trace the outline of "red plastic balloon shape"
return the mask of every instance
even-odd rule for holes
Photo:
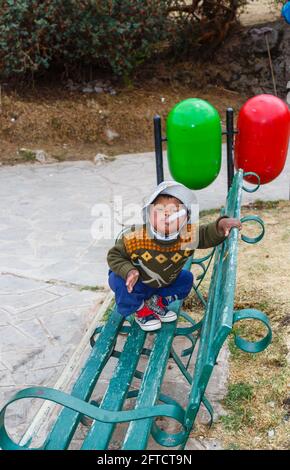
[[[237,126],[238,132],[235,143],[235,153],[234,164],[236,169],[242,168],[246,172],[256,172],[260,177],[260,183],[265,184],[275,179],[283,170],[286,160],[288,148],[290,128],[290,113],[287,104],[275,96],[268,94],[262,94],[249,99],[241,108],[238,118]],[[248,182],[256,184],[257,180],[254,176],[250,175],[245,177]]]

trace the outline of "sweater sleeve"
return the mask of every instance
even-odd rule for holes
[[[125,247],[124,242],[122,237],[116,243],[114,247],[109,250],[107,256],[107,262],[111,270],[121,277],[126,280],[126,278],[130,270],[137,269],[130,261],[127,253]]]
[[[220,235],[217,228],[218,222],[223,218],[228,218],[227,214],[222,216],[220,216],[217,220],[213,222],[208,224],[200,225],[199,230],[199,243],[197,247],[198,249],[202,248],[203,249],[216,246],[223,242],[227,237],[223,236],[225,235]]]

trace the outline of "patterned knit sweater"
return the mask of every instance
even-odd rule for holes
[[[139,270],[139,280],[153,288],[157,288],[167,286],[173,282],[180,272],[187,260],[194,252],[190,244],[186,245],[187,239],[179,235],[176,239],[169,242],[158,240],[149,236],[145,225],[132,225],[130,230],[124,233],[122,237],[116,241],[115,246],[110,249],[107,256],[107,261],[110,269],[125,280],[130,270],[135,269]],[[199,242],[197,248],[206,248],[213,247],[224,241],[225,237],[219,234],[217,227],[219,220],[228,216],[221,216],[214,222],[204,225],[199,225]]]

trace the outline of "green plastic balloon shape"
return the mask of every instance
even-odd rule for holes
[[[206,187],[212,183],[218,175],[221,167],[221,142],[222,134],[220,117],[216,109],[209,102],[196,98],[191,98],[180,102],[169,113],[166,126],[168,162],[170,172],[174,180],[187,186],[188,188],[197,190]]]

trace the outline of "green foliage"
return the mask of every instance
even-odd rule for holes
[[[208,44],[219,45],[235,19],[238,7],[246,0],[220,0],[199,2],[183,0],[0,0],[0,78],[22,77],[26,75],[34,76],[43,73],[50,68],[60,68],[68,74],[77,67],[92,66],[108,70],[128,81],[131,73],[140,65],[165,45],[175,58],[184,55],[196,47],[197,52],[202,45],[209,49]]]
[[[154,46],[157,42],[166,38],[168,23],[166,16],[168,0],[112,0],[108,1],[74,0],[0,0],[0,68],[2,76],[9,77],[14,75],[40,72],[52,66],[64,66],[69,68],[78,63],[85,65],[90,64],[111,68],[116,75],[128,75],[134,67],[150,57]]]

